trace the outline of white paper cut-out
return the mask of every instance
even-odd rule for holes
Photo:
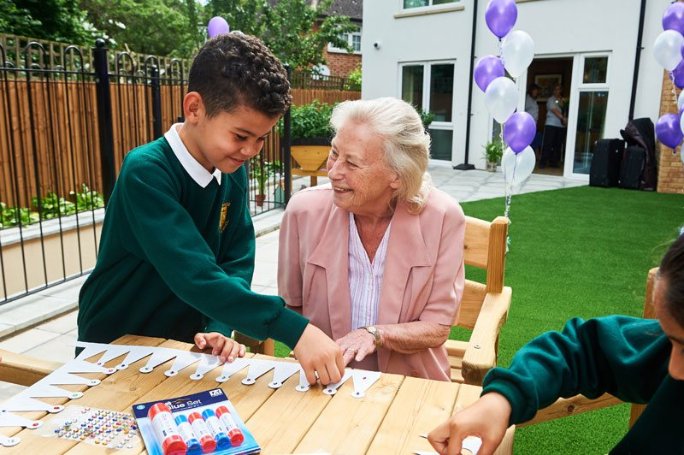
[[[12,447],[17,445],[22,440],[18,437],[11,437],[1,436],[0,434],[0,445],[4,447]]]
[[[104,353],[98,360],[97,363],[98,365],[103,366],[108,362],[127,353],[132,349],[128,346],[118,345],[110,345],[108,349]]]
[[[179,351],[174,350],[166,348],[156,348],[152,353],[152,355],[145,366],[142,367],[138,370],[143,373],[148,373],[152,372],[154,368],[161,364],[166,362],[171,359],[175,357]]]
[[[30,429],[34,429],[38,428],[42,425],[42,421],[28,419],[9,412],[0,412],[0,427],[21,427]]]
[[[247,375],[241,382],[244,385],[253,385],[259,377],[275,367],[276,361],[267,360],[259,359],[250,359],[249,369]]]
[[[38,411],[53,413],[61,412],[65,407],[61,405],[52,405],[26,396],[21,393],[16,395],[0,405],[0,410],[9,411],[17,411],[21,412]]]
[[[352,394],[354,397],[359,398],[364,397],[367,390],[380,378],[381,374],[380,372],[357,369],[353,369],[353,377],[354,391]]]
[[[229,363],[225,363],[222,370],[221,375],[216,378],[216,381],[220,383],[226,382],[230,377],[243,369],[249,365],[251,359],[241,358],[236,358],[233,362]]]
[[[221,361],[217,356],[202,354],[200,361],[194,373],[190,377],[191,380],[202,380],[207,373],[221,365]]]
[[[115,372],[117,370],[114,368],[109,368],[105,367],[89,362],[79,359],[73,359],[63,365],[60,369],[65,371],[69,373],[100,373],[109,375]]]
[[[28,396],[32,398],[62,397],[72,399],[77,399],[83,396],[83,392],[75,392],[51,385],[43,380],[41,380],[28,388],[23,392]]]
[[[291,362],[287,362],[281,361],[276,364],[274,369],[272,381],[268,385],[268,387],[276,389],[281,387],[286,380],[293,375],[298,372],[301,368],[300,363]]]
[[[143,346],[130,346],[129,352],[121,363],[115,367],[118,370],[122,370],[128,368],[131,364],[136,362],[141,359],[150,355],[154,352],[156,348]]]
[[[294,389],[300,392],[305,392],[309,390],[310,389],[310,385],[306,377],[305,373],[303,369],[301,369],[300,372],[299,380],[299,384]]]
[[[71,374],[60,368],[46,377],[40,381],[44,381],[51,385],[85,385],[90,387],[98,385],[102,382],[97,379],[91,379]]]
[[[336,393],[338,388],[342,385],[351,377],[353,373],[351,369],[346,368],[343,376],[339,382],[333,384],[329,384],[324,388],[323,393],[329,395],[333,395]]]
[[[180,371],[189,366],[199,361],[203,354],[193,352],[179,351],[174,362],[170,368],[163,373],[168,377],[176,376]]]
[[[75,346],[83,349],[76,358],[81,360],[85,360],[91,357],[106,351],[109,346],[108,344],[96,343],[92,343],[80,341],[76,341]]]

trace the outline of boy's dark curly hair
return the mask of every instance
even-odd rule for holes
[[[290,85],[283,65],[258,38],[237,32],[217,36],[207,41],[195,58],[189,71],[189,91],[197,91],[202,97],[207,115],[211,117],[221,112],[230,112],[242,104],[270,116],[283,115],[291,104]]]

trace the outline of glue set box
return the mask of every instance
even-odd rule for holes
[[[227,455],[260,453],[260,448],[222,389],[218,388],[195,394],[133,405],[133,412],[149,455],[197,455],[206,454]]]

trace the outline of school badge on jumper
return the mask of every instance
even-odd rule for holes
[[[222,233],[228,223],[228,210],[231,204],[230,202],[226,202],[222,204],[221,209],[219,224],[219,228]]]

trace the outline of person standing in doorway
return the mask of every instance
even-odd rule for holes
[[[532,149],[537,153],[541,145],[542,136],[537,128],[539,113],[539,107],[537,101],[540,89],[538,85],[533,83],[529,86],[525,102],[524,111],[531,115],[535,123],[535,136],[531,144]]]
[[[552,167],[558,167],[564,135],[564,129],[567,124],[567,119],[564,114],[561,105],[561,99],[562,87],[559,85],[554,86],[553,95],[547,99],[546,108],[547,112],[543,137],[542,152],[540,160],[540,168],[544,168],[548,164]]]

